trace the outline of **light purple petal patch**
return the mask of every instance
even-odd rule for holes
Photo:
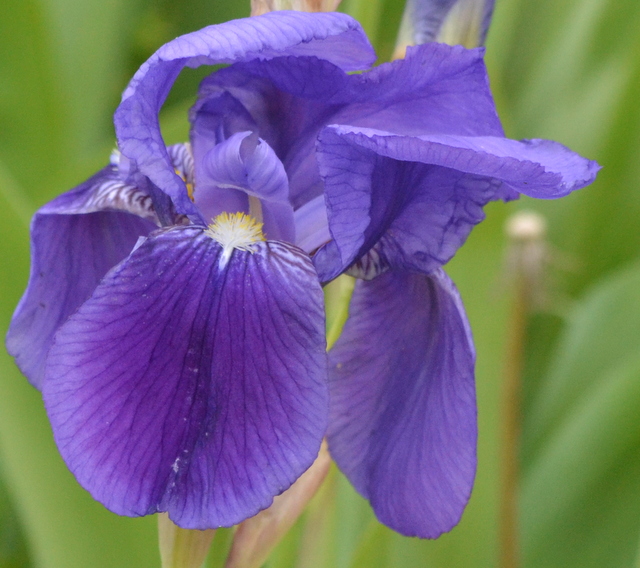
[[[14,314],[7,336],[7,348],[24,374],[36,388],[42,388],[45,360],[55,332],[90,295],[106,272],[129,254],[140,236],[148,235],[156,226],[157,220],[149,195],[123,182],[114,166],[109,166],[76,188],[60,196],[37,211],[31,223],[31,268],[28,286]]]
[[[202,529],[235,524],[269,506],[274,496],[288,488],[316,457],[327,423],[328,402],[322,292],[309,257],[295,247],[271,241],[255,244],[253,253],[234,250],[224,269],[218,266],[222,248],[199,227],[179,227],[150,236],[125,261],[108,274],[92,296],[58,332],[47,362],[44,399],[60,452],[79,482],[99,501],[119,515],[138,516],[165,510],[179,527]]]
[[[467,320],[457,289],[442,270],[430,275],[413,275],[397,272],[389,272],[371,281],[358,281],[350,307],[350,315],[341,337],[329,354],[329,368],[331,407],[328,437],[330,452],[340,468],[360,493],[369,500],[380,521],[404,535],[435,539],[458,523],[470,495],[475,474],[477,433],[474,370],[475,355]]]
[[[334,240],[318,252],[313,259],[323,280],[331,279],[375,247],[379,269],[395,267],[416,271],[429,272],[446,263],[463,243],[473,226],[483,219],[482,207],[493,199],[513,199],[519,192],[536,197],[559,197],[593,182],[599,165],[581,157],[556,142],[537,140],[520,142],[497,137],[436,135],[414,137],[343,126],[332,126],[323,130],[319,138],[318,155],[319,166],[325,185],[330,230]]]
[[[232,21],[213,26],[179,37],[161,47],[137,72],[124,93],[114,119],[119,147],[123,154],[135,162],[137,168],[172,199],[179,213],[188,214],[197,218],[197,213],[185,190],[184,182],[172,170],[159,127],[158,113],[179,73],[185,66],[194,67],[259,59],[264,60],[283,55],[304,56],[315,56],[333,63],[348,71],[366,68],[375,61],[375,54],[359,24],[346,14],[334,13],[312,14],[297,12],[273,12],[262,16]]]

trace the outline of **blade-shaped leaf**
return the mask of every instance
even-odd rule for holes
[[[524,552],[527,566],[570,567],[632,567],[637,549],[637,538],[640,522],[637,512],[640,507],[640,430],[638,426],[638,409],[640,405],[640,269],[637,265],[611,277],[591,291],[576,307],[560,340],[558,352],[541,387],[529,421],[525,425],[524,459],[527,465],[522,490],[521,508]]]

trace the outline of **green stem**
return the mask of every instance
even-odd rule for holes
[[[377,45],[376,41],[380,24],[384,3],[382,0],[343,0],[339,8],[340,10],[350,15],[360,23],[373,45]]]
[[[205,560],[215,533],[215,529],[201,530],[193,530],[183,529],[173,524],[165,513],[159,513],[158,518],[158,526],[159,542],[162,568],[200,568]]]
[[[499,561],[500,568],[517,568],[521,564],[519,541],[518,503],[520,470],[521,411],[522,381],[527,330],[528,316],[536,299],[540,297],[546,258],[546,247],[545,243],[546,225],[544,218],[534,212],[521,211],[513,215],[507,222],[506,231],[509,238],[508,268],[513,284],[513,302],[508,327],[508,341],[506,349],[506,363],[504,372],[502,418],[503,422],[501,468],[502,496],[499,515],[500,556]]]
[[[502,400],[502,416],[503,422],[501,468],[502,497],[500,505],[500,568],[516,568],[520,565],[518,507],[520,468],[521,406],[522,378],[526,337],[527,321],[530,305],[530,296],[526,277],[522,274],[518,274],[516,283],[508,328],[508,341],[506,351],[507,358],[505,367]]]
[[[343,275],[330,283],[324,288],[326,312],[327,316],[327,351],[335,344],[341,333],[348,316],[351,297],[355,286],[355,279],[349,276]]]

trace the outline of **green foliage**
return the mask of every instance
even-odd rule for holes
[[[477,378],[480,428],[478,476],[472,499],[459,527],[435,542],[402,538],[377,523],[366,503],[336,470],[268,562],[269,568],[460,568],[496,566],[498,545],[500,394],[511,297],[503,279],[505,240],[502,229],[506,216],[519,208],[532,208],[547,216],[552,257],[566,268],[551,281],[554,313],[538,314],[530,319],[525,359],[523,466],[521,517],[523,557],[526,568],[637,567],[640,535],[640,354],[640,243],[640,104],[640,4],[635,0],[499,0],[486,50],[494,92],[508,136],[555,138],[605,166],[594,186],[560,201],[495,204],[487,209],[487,220],[476,229],[448,269],[460,289],[470,316],[478,352]],[[139,64],[166,40],[202,26],[249,14],[247,4],[204,0],[4,0],[0,5],[0,241],[2,253],[0,288],[0,330],[3,335],[28,277],[28,220],[37,207],[86,178],[106,162],[113,140],[111,116],[124,86]],[[158,565],[154,519],[124,519],[108,513],[80,488],[57,455],[39,395],[21,376],[3,349],[0,353],[0,469],[7,495],[0,489],[0,567],[85,568],[144,568]],[[391,54],[403,4],[399,0],[344,0],[342,9],[360,18],[384,61]],[[187,72],[172,92],[162,118],[167,141],[176,142],[187,135],[186,113],[198,80],[207,70]],[[216,535],[208,566],[222,567],[232,532],[223,529]]]
[[[524,459],[527,465],[523,481],[522,514],[525,554],[530,566],[577,567],[613,567],[632,566],[636,555],[640,517],[636,514],[640,507],[640,430],[638,426],[638,409],[640,405],[640,267],[636,265],[601,282],[578,303],[570,316],[547,375],[543,381],[525,427]]]

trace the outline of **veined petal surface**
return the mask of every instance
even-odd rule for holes
[[[229,261],[221,268],[219,261],[223,249],[200,227],[178,227],[152,234],[130,257],[107,275],[92,296],[58,332],[47,362],[44,398],[59,451],[80,483],[99,501],[118,514],[136,516],[167,510],[172,521],[184,528],[200,529],[234,525],[268,506],[276,495],[288,488],[314,461],[326,428],[328,403],[322,291],[308,256],[295,247],[271,241],[257,243],[253,252],[234,250]]]
[[[318,133],[326,124],[341,124],[374,128],[398,134],[417,135],[432,133],[502,136],[503,132],[490,91],[481,50],[470,50],[438,44],[428,44],[410,50],[406,59],[381,65],[366,73],[351,76],[328,61],[304,57],[279,57],[271,60],[240,63],[214,73],[203,81],[192,117],[198,134],[198,122],[208,120],[208,131],[253,130],[269,143],[283,163],[288,174],[293,205],[297,208],[323,192],[315,156],[315,146]],[[200,117],[200,110],[206,107],[207,113]],[[223,114],[216,110],[221,107],[228,111]],[[224,95],[235,102],[221,100]]]
[[[488,136],[459,136],[439,134],[419,136],[400,136],[386,132],[345,126],[332,126],[324,129],[319,138],[318,162],[325,185],[330,230],[334,240],[318,252],[314,260],[322,280],[329,280],[373,249],[378,269],[370,277],[391,266],[427,273],[446,263],[463,243],[473,226],[484,218],[482,207],[490,201],[498,199],[515,199],[520,192],[536,197],[556,198],[591,183],[599,168],[597,164],[579,156],[558,143],[544,140],[518,141]]]
[[[42,388],[45,360],[55,332],[67,319],[92,293],[102,277],[129,254],[140,236],[148,235],[156,226],[157,220],[149,195],[123,182],[114,166],[108,166],[76,188],[60,196],[37,211],[31,223],[31,267],[28,287],[15,312],[7,336],[7,348],[24,374],[36,388]]]
[[[267,60],[281,55],[313,56],[330,61],[347,71],[363,69],[374,63],[375,55],[360,25],[346,14],[334,13],[312,14],[293,12],[275,12],[261,16],[222,23],[179,37],[161,47],[138,71],[123,94],[122,102],[116,111],[114,120],[120,151],[135,163],[140,172],[171,197],[179,213],[198,215],[185,190],[184,182],[172,170],[159,127],[158,113],[179,73],[185,66],[194,67],[254,60]]]
[[[328,437],[330,452],[340,468],[360,493],[369,500],[380,521],[404,535],[435,538],[458,523],[471,492],[475,474],[477,432],[474,375],[474,352],[468,323],[457,290],[442,270],[430,275],[389,272],[371,281],[358,281],[350,306],[350,314],[341,336],[329,354],[329,370],[331,407]]]

